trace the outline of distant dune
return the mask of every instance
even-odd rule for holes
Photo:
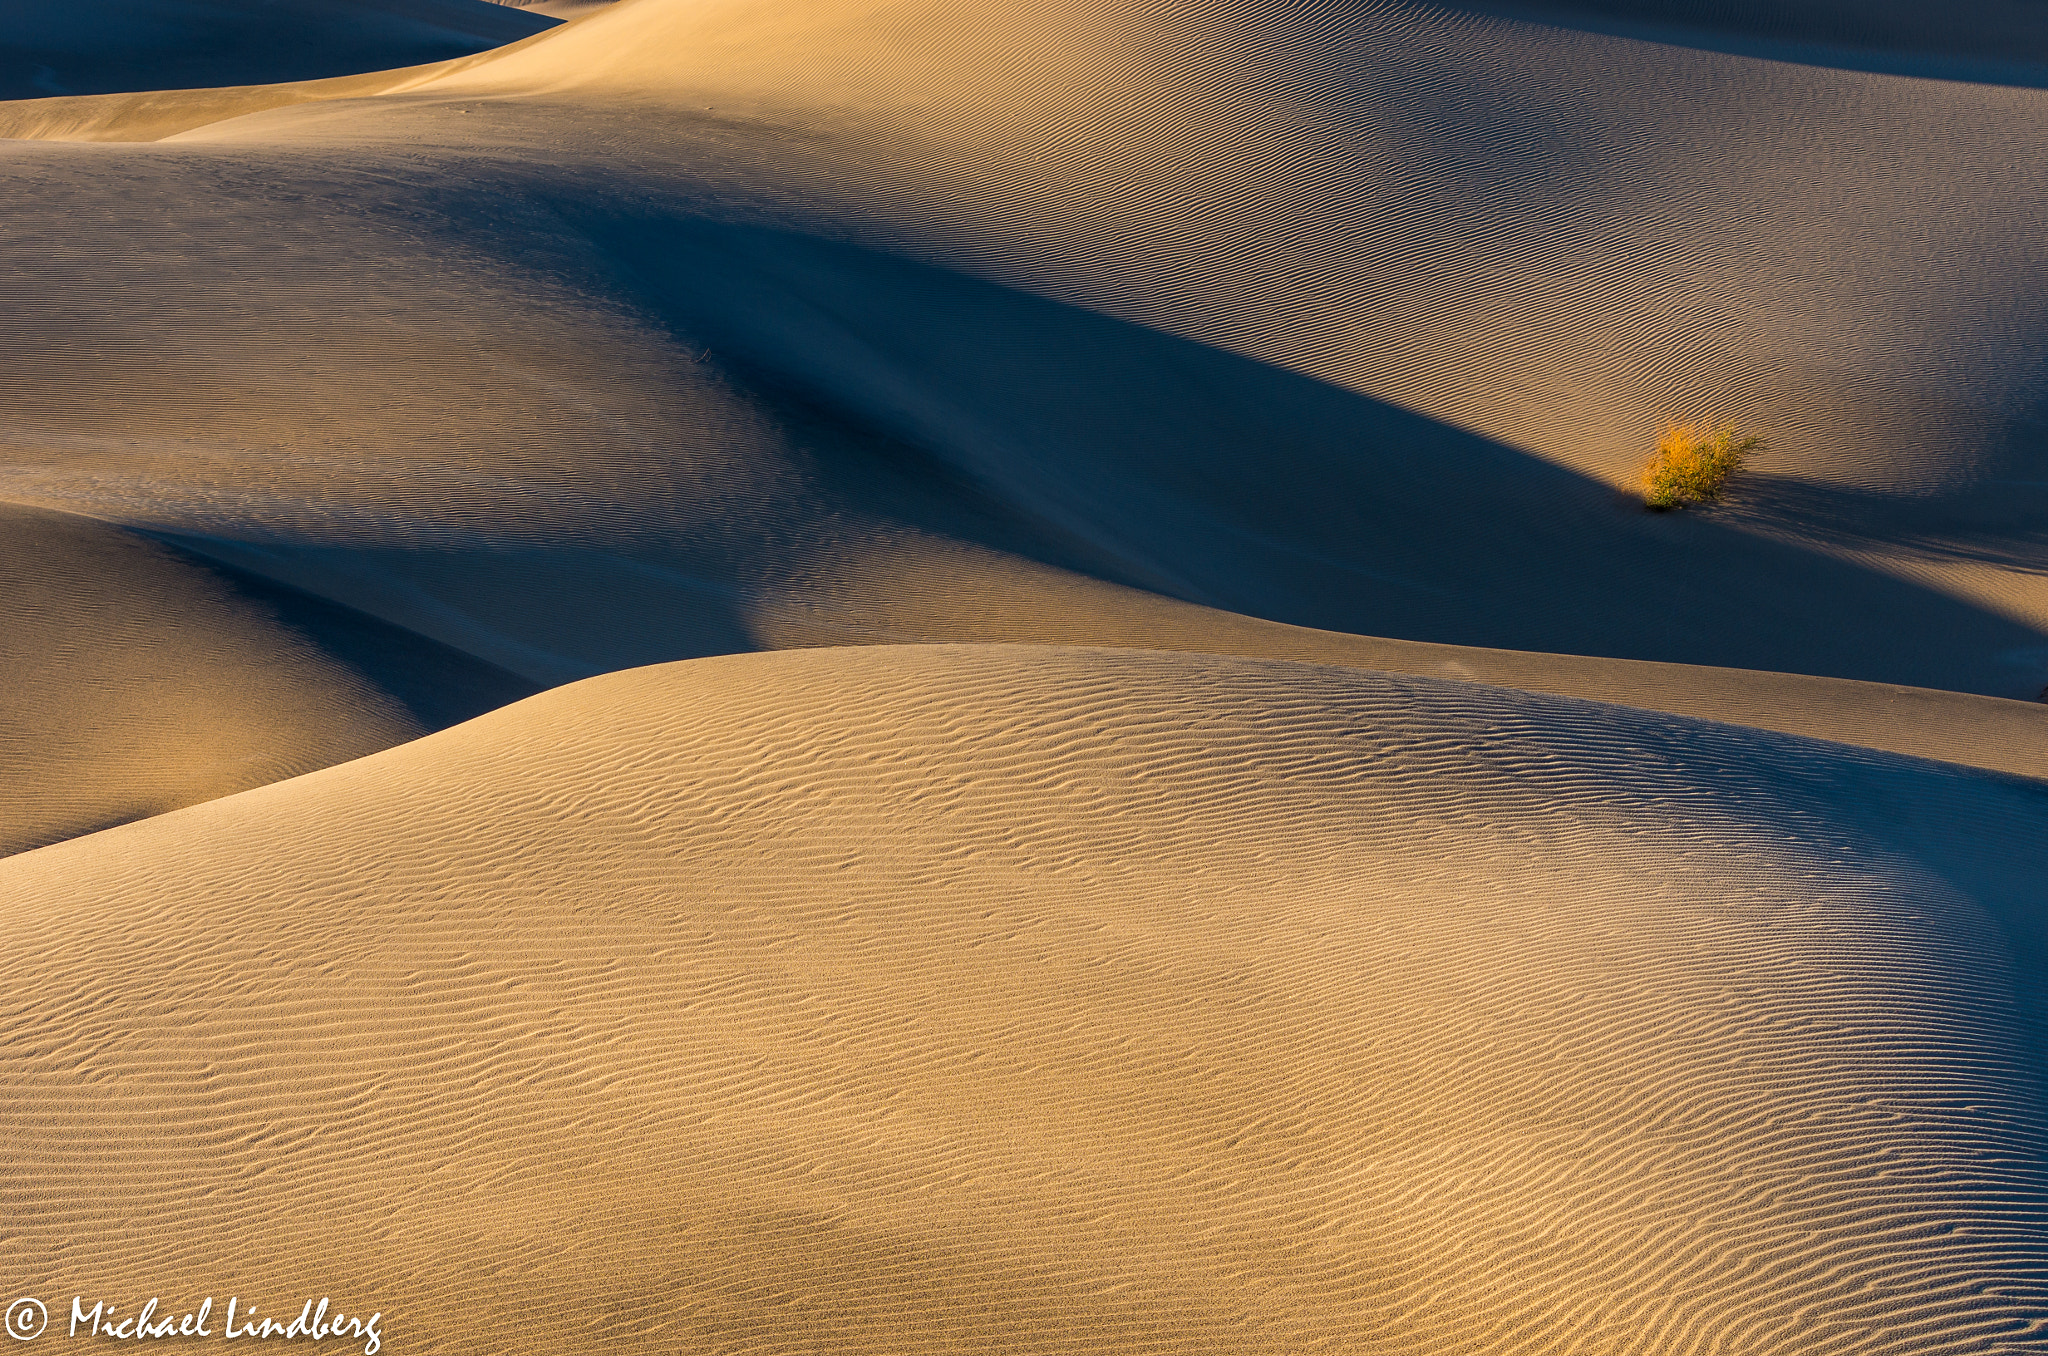
[[[303,80],[435,62],[476,53],[544,31],[556,21],[542,14],[476,0],[88,0],[0,0],[0,100],[138,90],[183,89]]]

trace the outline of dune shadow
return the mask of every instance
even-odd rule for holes
[[[1857,4],[1847,0],[1565,0],[1554,3],[1522,3],[1515,0],[1461,0],[1450,7],[1468,13],[1763,60],[1864,73],[2030,88],[2048,88],[2048,31],[2033,0],[1995,0],[1961,9],[1940,9],[1899,3]]]
[[[537,693],[544,686],[470,653],[358,609],[224,561],[195,540],[160,532],[146,533],[226,585],[237,596],[299,636],[328,658],[405,708],[426,731],[441,730]]]
[[[1795,533],[1853,549],[1881,548],[1930,560],[1980,563],[2025,574],[2048,575],[2048,483],[1995,477],[1978,484],[1927,493],[1899,493],[1826,483],[1793,476],[1765,473],[1746,476],[1728,511],[1734,520],[1772,530]]]
[[[1323,629],[1459,644],[1777,670],[2031,698],[2044,677],[2000,657],[2040,649],[2048,635],[1977,606],[1823,552],[1764,537],[1728,513],[1649,514],[1616,488],[1460,428],[1294,371],[903,257],[774,225],[556,205],[618,265],[622,285],[688,344],[705,346],[767,405],[857,430],[864,450],[823,458],[822,477],[849,503],[937,534],[962,534],[966,520],[939,504],[876,497],[876,447],[922,462],[922,476],[975,486],[981,498],[1029,527],[983,544],[1231,611]],[[1855,524],[1870,506],[1816,484],[1773,502],[1823,523]]]

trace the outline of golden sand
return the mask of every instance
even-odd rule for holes
[[[2047,1305],[2041,881],[2048,876],[2048,446],[2043,443],[2048,94],[2008,6],[1953,17],[1938,40],[1908,13],[1614,0],[1599,15],[1235,1],[947,6],[928,0],[619,0],[495,49],[428,63],[381,9],[345,12],[390,58],[316,80],[258,43],[227,84],[161,89],[105,21],[106,93],[0,102],[0,1090],[0,1283],[47,1304],[55,1342],[74,1312],[259,1324],[376,1315],[381,1351],[2011,1354],[2038,1349]],[[1649,515],[1633,483],[1661,425],[1696,410],[1771,434],[1721,506]]]

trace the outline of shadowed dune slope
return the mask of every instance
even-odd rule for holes
[[[643,0],[453,75],[434,88],[657,104],[781,132],[785,173],[816,146],[814,194],[838,188],[923,248],[991,275],[1326,377],[1589,468],[1628,466],[1658,415],[1706,402],[1777,433],[1782,467],[1856,483],[1926,487],[2011,455],[2039,465],[2042,392],[2041,303],[2014,296],[2035,269],[2048,177],[2027,150],[2039,133],[2043,94],[1804,68],[1399,4],[1284,0],[990,6],[970,21],[932,0],[679,3]]]
[[[759,644],[761,611],[847,599],[855,581],[921,575],[928,593],[950,586],[933,570],[962,544],[1016,558],[1020,587],[1042,566],[1248,615],[1355,634],[1777,670],[2031,698],[2048,674],[2048,630],[1854,555],[1772,536],[1734,517],[1648,517],[1593,479],[1327,381],[876,250],[704,215],[765,211],[729,160],[613,162],[594,180],[547,147],[636,126],[550,104],[420,102],[416,96],[261,114],[372,138],[369,148],[178,141],[144,149],[23,144],[0,156],[0,171],[31,205],[4,222],[13,257],[29,260],[0,319],[0,347],[37,358],[11,370],[0,494],[177,534],[188,546],[375,614],[543,682]],[[885,631],[901,599],[871,591],[866,622]],[[474,147],[397,136],[443,136],[447,121],[479,127]]]
[[[478,0],[151,0],[0,0],[0,100],[141,90],[190,89],[312,79],[435,62],[473,54],[541,32],[558,22],[550,17]]]
[[[2048,1248],[2040,1044],[2048,793],[2039,785],[1724,726],[1486,688],[1309,666],[1147,653],[977,646],[795,652],[702,660],[582,682],[373,758],[0,862],[6,1211],[11,1272],[27,1293],[181,1296],[233,1289],[265,1315],[295,1315],[309,1285],[351,1311],[383,1310],[387,1351],[949,1351],[2011,1353],[2036,1349]]]
[[[1968,5],[1930,6],[1906,0],[1623,0],[1566,0],[1553,4],[1486,3],[1453,5],[1457,8],[1560,23],[1763,57],[1925,77],[1987,81],[2040,87],[2048,83],[2048,27],[2035,0],[1972,0]]]
[[[7,146],[8,250],[34,266],[6,284],[0,352],[48,354],[33,390],[12,390],[0,494],[163,530],[440,639],[542,680],[738,647],[755,611],[896,558],[908,538],[962,541],[1174,598],[1304,626],[1427,641],[1777,670],[2031,699],[2048,683],[2048,574],[2041,571],[2043,357],[2041,94],[1801,67],[1403,5],[939,6],[632,1],[400,93],[281,107],[138,147]],[[1774,440],[1745,508],[1716,515],[1644,517],[1620,490],[1660,417],[1701,411],[1764,425]],[[845,468],[880,455],[986,502],[1015,529],[991,542],[963,504],[930,503],[909,521]],[[598,597],[602,627],[524,596]]]
[[[223,570],[158,543],[88,520],[0,505],[0,856],[304,773],[386,748],[527,695],[533,687],[453,650],[321,600]]]

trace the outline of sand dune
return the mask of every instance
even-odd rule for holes
[[[438,51],[398,9],[251,6],[196,47],[78,15],[77,94],[0,105],[0,700],[0,1215],[17,1293],[189,1307],[233,1294],[281,1322],[321,1295],[383,1321],[385,1351],[1703,1353],[1889,1356],[2040,1351],[2048,1296],[2043,881],[2048,862],[2048,367],[2046,103],[2026,15],[1625,0],[1485,13],[1408,3],[632,0]],[[1653,516],[1628,488],[1660,420],[1731,419],[1771,437],[1727,507]],[[172,88],[203,48],[209,88]]]
[[[0,678],[9,693],[0,780],[0,856],[264,784],[384,749],[528,694],[531,683],[412,632],[90,520],[6,507]],[[1028,572],[1016,557],[956,550],[945,558],[852,580],[843,597],[815,593],[801,605],[757,609],[745,630],[699,638],[702,645],[801,647],[887,644],[909,638],[1059,642],[1290,659],[1454,679],[1618,703],[2026,775],[2048,768],[2048,714],[2038,705],[1921,689],[1787,675],[1405,642],[1276,625],[1043,568]]]
[[[478,0],[118,0],[95,0],[90,4],[49,3],[45,0],[8,0],[0,5],[0,99],[25,99],[131,90],[183,89],[309,79],[449,60],[515,41],[553,26],[550,17]]]
[[[755,644],[750,620],[968,546],[1229,612],[1357,635],[1825,675],[2030,700],[2048,683],[2048,596],[2040,592],[2041,370],[2035,347],[2040,206],[2035,92],[1776,64],[1551,27],[1410,9],[993,10],[979,15],[634,0],[402,92],[281,107],[132,148],[8,147],[9,250],[35,267],[9,287],[6,352],[62,350],[14,401],[9,497],[150,527],[545,681]],[[1618,488],[1660,417],[1706,408],[1768,427],[1775,445],[1742,509],[1715,517],[1646,518]],[[588,619],[527,598],[612,599]],[[896,599],[876,597],[868,620],[886,631]],[[915,507],[885,483],[908,464]],[[17,132],[55,114],[26,104]]]
[[[580,683],[371,759],[0,862],[13,1038],[6,1055],[10,1253],[30,1290],[196,1298],[228,1281],[263,1311],[296,1313],[305,1289],[387,1316],[386,1349],[833,1351],[1991,1352],[2029,1350],[2042,1296],[2039,898],[2048,809],[2041,785],[1599,705],[1310,666],[1125,652],[976,647],[799,652],[696,661]],[[1931,803],[1972,824],[1967,843],[1925,818]]]
[[[616,0],[539,0],[539,3],[526,3],[519,6],[527,12],[567,20],[583,17],[618,2]]]
[[[0,505],[0,690],[6,693],[0,728],[0,856],[278,780],[387,748],[527,695],[532,686],[409,632],[246,576],[230,574],[154,542],[90,521]]]
[[[1464,4],[1457,7],[1540,21],[1562,21],[1578,27],[1774,59],[1912,76],[2008,83],[2038,88],[2048,84],[2048,34],[2030,0],[1976,0],[1971,5],[1936,8],[1897,2],[1864,3],[1853,0],[1568,0],[1560,4],[1520,7],[1510,1],[1500,4]]]
[[[1018,283],[1371,391],[1583,466],[1627,466],[1657,410],[1708,399],[1779,431],[1785,471],[1880,485],[1919,485],[2004,449],[2042,375],[1990,314],[2033,258],[2020,223],[2039,219],[2043,183],[2025,155],[2043,95],[1807,68],[1399,5],[999,6],[976,24],[944,22],[940,5],[652,3],[620,7],[558,37],[469,68],[440,85],[451,92],[604,94],[800,130],[833,154],[812,191],[841,187],[923,247]],[[1948,227],[1941,254],[1924,248],[1933,223]]]

